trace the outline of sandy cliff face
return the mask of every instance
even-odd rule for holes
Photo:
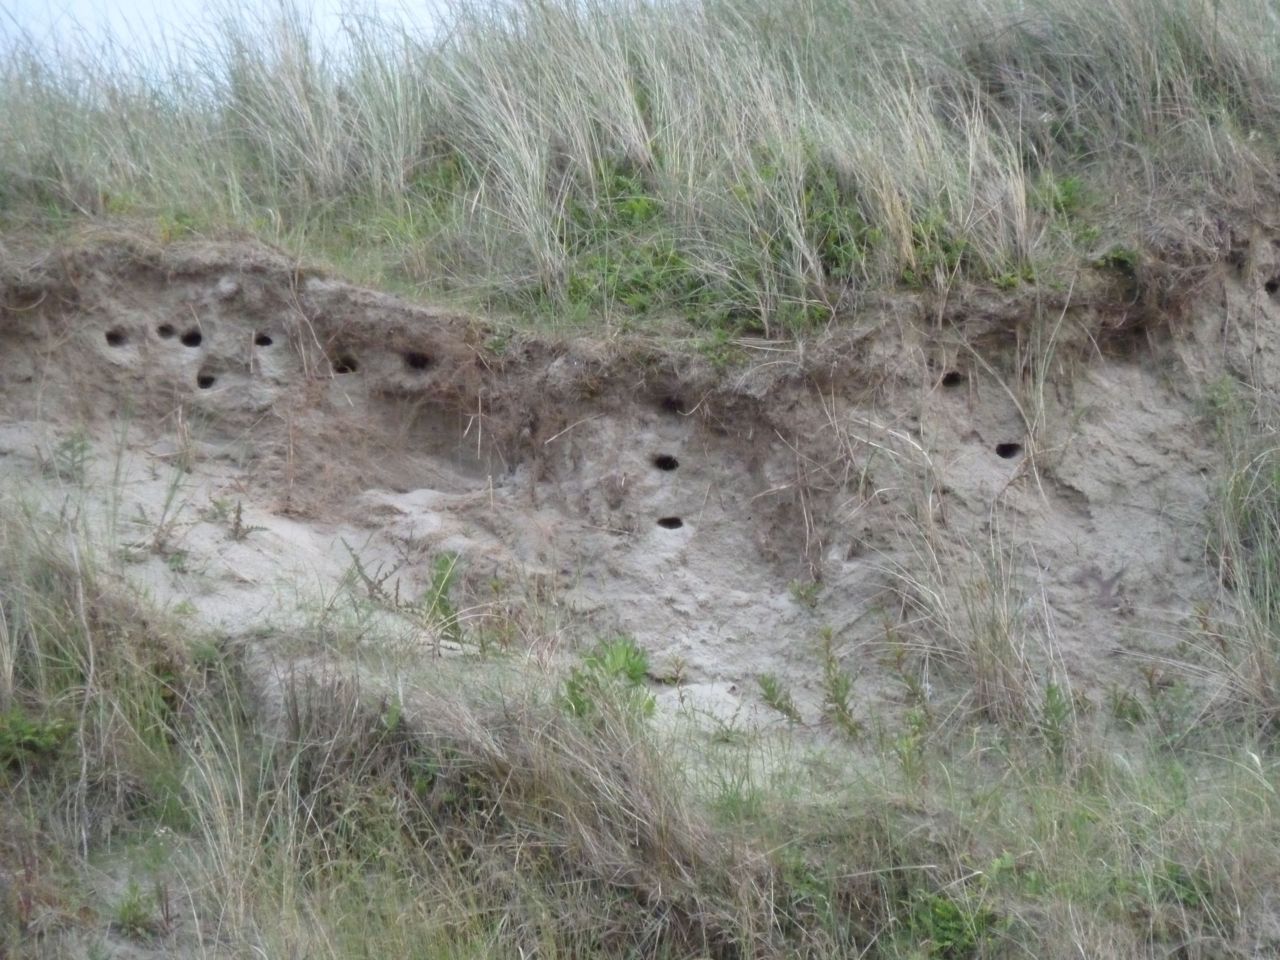
[[[306,629],[309,609],[351,591],[376,604],[423,658],[476,643],[547,656],[597,636],[626,631],[649,651],[661,696],[724,711],[755,708],[759,674],[781,677],[809,720],[821,711],[822,635],[857,681],[857,704],[869,715],[898,703],[908,672],[935,696],[985,703],[956,648],[984,637],[1010,645],[1009,668],[1066,682],[1088,697],[1175,647],[1188,624],[1213,606],[1219,573],[1204,550],[1219,453],[1204,398],[1224,375],[1269,390],[1280,382],[1277,249],[1261,240],[1197,284],[1175,311],[1130,303],[1114,292],[1059,291],[1052,302],[955,297],[948,305],[909,298],[867,307],[836,332],[809,345],[740,342],[741,362],[722,372],[653,340],[603,344],[492,336],[472,318],[424,308],[309,273],[275,252],[247,245],[174,245],[160,250],[114,237],[38,253],[6,252],[0,278],[0,464],[11,499],[78,511],[127,558],[140,584],[232,635],[259,636],[267,625]],[[444,631],[416,614],[441,565],[456,555],[461,629]]]

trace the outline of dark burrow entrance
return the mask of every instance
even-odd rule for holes
[[[662,471],[675,471],[679,466],[679,462],[677,458],[668,454],[659,454],[653,456],[651,461],[654,467]]]
[[[404,363],[409,369],[417,371],[424,371],[428,369],[432,366],[432,358],[428,354],[418,351],[408,351],[403,354]]]

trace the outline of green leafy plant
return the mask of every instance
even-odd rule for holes
[[[883,240],[883,231],[866,220],[855,198],[841,189],[834,175],[821,170],[812,174],[804,192],[802,208],[806,226],[827,277],[833,280],[851,280],[865,268],[867,259]]]
[[[1126,278],[1135,278],[1140,261],[1140,253],[1136,248],[1118,244],[1113,246],[1096,261],[1098,266],[1115,272]]]
[[[451,596],[459,574],[459,554],[447,552],[437,556],[433,563],[431,581],[419,604],[419,608],[428,622],[436,626],[443,636],[455,643],[461,643],[463,638],[459,614]]]
[[[1148,710],[1143,704],[1141,699],[1133,692],[1124,688],[1114,687],[1108,692],[1107,701],[1108,708],[1112,717],[1122,726],[1131,729],[1138,727],[1148,718]]]
[[[59,752],[71,733],[71,725],[64,719],[55,717],[49,718],[35,718],[16,706],[0,714],[0,769],[53,757]]]
[[[723,372],[742,360],[745,353],[736,345],[732,332],[724,327],[714,327],[696,342],[696,350],[718,371]]]
[[[596,311],[620,307],[639,315],[666,306],[686,306],[698,299],[705,282],[682,253],[663,223],[664,206],[636,173],[616,164],[603,164],[589,185],[583,186],[567,204],[561,241],[570,260],[563,284],[564,296],[575,313],[591,314]]]
[[[1162,738],[1170,745],[1176,744],[1193,732],[1200,717],[1200,705],[1192,687],[1180,678],[1171,678],[1158,669],[1152,667],[1144,671],[1147,688],[1147,701],[1148,715],[1154,722]]]
[[[252,533],[267,530],[264,526],[245,524],[243,516],[243,504],[241,500],[237,499],[234,506],[229,512],[228,532],[232,540],[236,542],[244,542]]]
[[[925,767],[926,749],[932,724],[930,715],[927,710],[921,707],[914,707],[906,713],[903,728],[893,740],[892,749],[906,778],[911,781],[919,781],[923,776]]]
[[[834,649],[834,631],[825,626],[820,634],[823,665],[824,715],[850,739],[858,739],[866,732],[863,724],[853,716],[851,703],[853,688],[853,677],[842,669]]]
[[[64,482],[79,485],[85,483],[88,467],[92,460],[90,441],[85,433],[77,431],[60,440],[54,448],[51,455],[43,464],[45,473]]]
[[[167,243],[186,238],[196,234],[205,227],[206,221],[201,215],[180,209],[175,209],[160,214],[157,219],[157,226],[160,238],[163,243]]]
[[[1088,193],[1083,178],[1074,175],[1058,176],[1046,171],[1040,177],[1030,192],[1030,199],[1033,207],[1043,212],[1059,215],[1068,218],[1077,217],[1083,210],[1088,198]]]
[[[941,210],[932,210],[913,222],[911,229],[911,243],[912,255],[909,266],[903,270],[902,280],[908,287],[923,287],[957,274],[965,264],[969,251],[969,242],[956,232],[947,216]]]
[[[571,303],[597,309],[619,305],[638,313],[646,313],[665,304],[685,302],[700,287],[700,282],[688,263],[668,241],[655,239],[636,243],[628,243],[595,250],[576,260],[565,284],[565,293]]]
[[[151,532],[148,538],[132,542],[128,545],[131,550],[144,550],[166,558],[175,552],[174,543],[180,529],[187,525],[180,520],[185,504],[181,496],[184,484],[184,470],[175,468],[165,489],[165,496],[156,519],[152,521],[142,504],[138,504],[134,524],[141,528],[150,528]]]
[[[1191,867],[1171,859],[1164,859],[1151,874],[1151,889],[1159,900],[1190,909],[1200,909],[1215,900],[1213,884],[1209,869],[1202,865]]]
[[[816,580],[796,580],[790,581],[789,591],[796,602],[810,609],[816,608],[822,584]]]
[[[583,659],[581,665],[573,668],[564,684],[560,699],[563,708],[575,717],[589,717],[599,712],[605,704],[614,704],[622,707],[627,713],[644,718],[652,716],[656,708],[656,699],[644,688],[649,672],[648,654],[628,636],[623,635],[601,643]]]
[[[112,925],[123,935],[136,940],[145,940],[159,932],[159,921],[146,894],[135,880],[130,879],[123,894],[114,907]]]
[[[1036,274],[1034,268],[1029,264],[1024,264],[1019,268],[1004,271],[991,275],[991,283],[997,288],[1003,290],[1014,290],[1020,286],[1034,284],[1036,280]]]
[[[768,706],[792,722],[799,723],[802,719],[790,693],[779,679],[771,673],[765,673],[758,676],[758,684],[762,698]]]
[[[998,925],[998,917],[986,907],[971,905],[945,893],[920,892],[915,896],[910,905],[908,925],[911,939],[923,950],[926,957],[942,960],[969,960],[979,955],[979,950],[995,931]]]
[[[1045,688],[1039,725],[1039,730],[1047,748],[1055,761],[1060,764],[1065,760],[1068,749],[1072,741],[1074,729],[1074,712],[1070,697],[1060,684],[1050,682]]]

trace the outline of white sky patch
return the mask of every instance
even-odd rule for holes
[[[283,6],[276,0],[229,4],[210,3],[199,0],[0,0],[0,42],[23,36],[45,50],[73,47],[100,47],[107,39],[131,52],[141,52],[175,42],[194,43],[224,15],[233,10],[245,11],[250,19],[269,18]],[[344,19],[371,14],[380,20],[412,25],[415,30],[426,30],[433,19],[430,0],[367,0],[356,5],[347,0],[301,0],[292,6],[310,20],[317,35],[330,42],[341,37]]]

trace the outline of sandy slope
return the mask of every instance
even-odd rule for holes
[[[843,665],[858,676],[858,711],[870,717],[900,701],[905,670],[943,692],[965,692],[943,634],[969,635],[999,621],[1026,646],[1034,673],[1055,672],[1091,698],[1137,674],[1215,594],[1216,575],[1203,550],[1217,454],[1202,403],[1206,385],[1229,373],[1268,388],[1277,382],[1276,249],[1258,241],[1241,263],[1212,275],[1176,314],[1156,314],[1108,292],[1072,293],[1037,311],[1026,299],[956,298],[944,307],[915,296],[866,310],[838,332],[808,346],[742,343],[743,364],[725,373],[655,342],[495,340],[472,318],[422,308],[304,271],[273,251],[247,245],[177,244],[161,249],[115,236],[0,259],[0,466],[10,495],[81,510],[155,596],[235,636],[315,628],[317,607],[372,597],[423,660],[459,647],[409,604],[427,592],[438,557],[459,555],[462,647],[489,643],[545,658],[616,630],[632,634],[652,655],[656,690],[722,711],[758,708],[757,676],[773,672],[791,688],[808,721],[821,713],[819,630],[830,626]]]

